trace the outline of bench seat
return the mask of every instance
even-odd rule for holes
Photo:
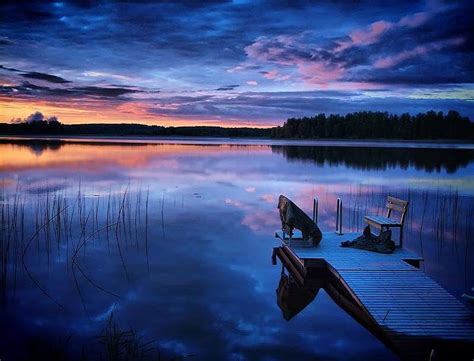
[[[365,216],[365,220],[368,222],[372,222],[380,226],[400,227],[402,226],[402,224],[393,219],[388,218],[384,216]]]

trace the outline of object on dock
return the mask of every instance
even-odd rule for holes
[[[322,238],[322,233],[317,225],[310,217],[288,198],[280,194],[278,206],[283,232],[288,234],[291,242],[293,234],[295,228],[300,230],[302,234],[302,240],[309,241],[309,245],[318,245]],[[313,215],[315,216],[314,210]]]
[[[404,360],[428,360],[431,350],[435,349],[440,354],[448,354],[454,350],[465,357],[474,357],[474,320],[472,312],[463,304],[419,269],[422,259],[413,253],[401,248],[396,248],[394,252],[388,254],[368,252],[358,249],[340,247],[341,237],[333,232],[328,232],[323,234],[325,241],[316,248],[300,247],[283,245],[275,250],[276,255],[302,287],[307,287],[312,274],[323,271],[327,272],[328,286],[335,289],[345,297],[333,299],[346,311],[400,356]],[[354,236],[358,235],[353,233],[345,236]]]
[[[341,247],[349,247],[371,251],[381,253],[392,253],[395,249],[395,243],[391,239],[391,230],[389,229],[381,232],[378,236],[374,236],[371,232],[369,224],[364,228],[363,235],[362,235],[351,241],[347,241],[341,242]]]
[[[382,231],[387,230],[393,227],[400,228],[399,244],[402,248],[403,234],[403,227],[404,221],[408,207],[409,202],[394,197],[388,196],[386,204],[387,211],[386,216],[375,216],[371,215],[365,216],[365,220],[367,224],[378,228]],[[397,220],[391,218],[393,211],[400,213],[400,217],[397,222]]]

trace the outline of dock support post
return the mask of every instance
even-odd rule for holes
[[[318,216],[318,198],[316,197],[314,197],[313,202],[313,222],[317,224]]]
[[[400,234],[399,237],[399,244],[400,248],[403,248],[403,231],[404,227],[402,225],[399,229]]]
[[[278,248],[273,248],[271,257],[272,265],[276,265],[277,263],[277,256]]]
[[[342,235],[343,234],[342,229],[342,202],[341,198],[337,198],[337,202],[336,219],[336,232],[338,235]]]

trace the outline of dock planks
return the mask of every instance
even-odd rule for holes
[[[414,266],[418,266],[424,260],[408,250],[399,248],[392,254],[383,254],[357,249],[340,247],[340,242],[356,238],[359,234],[351,233],[343,235],[328,232],[323,234],[323,239],[317,247],[304,247],[302,241],[292,240],[291,245],[283,245],[284,255],[297,265],[303,265],[304,270],[299,277],[304,277],[307,270],[314,268],[327,268],[344,291],[351,296],[351,302],[359,306],[360,318],[369,320],[371,328],[382,334],[382,338],[397,350],[400,356],[405,359],[417,359],[427,352],[426,348],[454,341],[474,350],[474,314],[463,304],[418,268]]]

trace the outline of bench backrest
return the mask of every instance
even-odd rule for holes
[[[387,211],[387,215],[385,216],[389,219],[392,214],[392,211],[396,211],[400,213],[400,219],[399,224],[403,224],[408,207],[409,202],[390,196],[388,196],[387,199],[386,205]]]

